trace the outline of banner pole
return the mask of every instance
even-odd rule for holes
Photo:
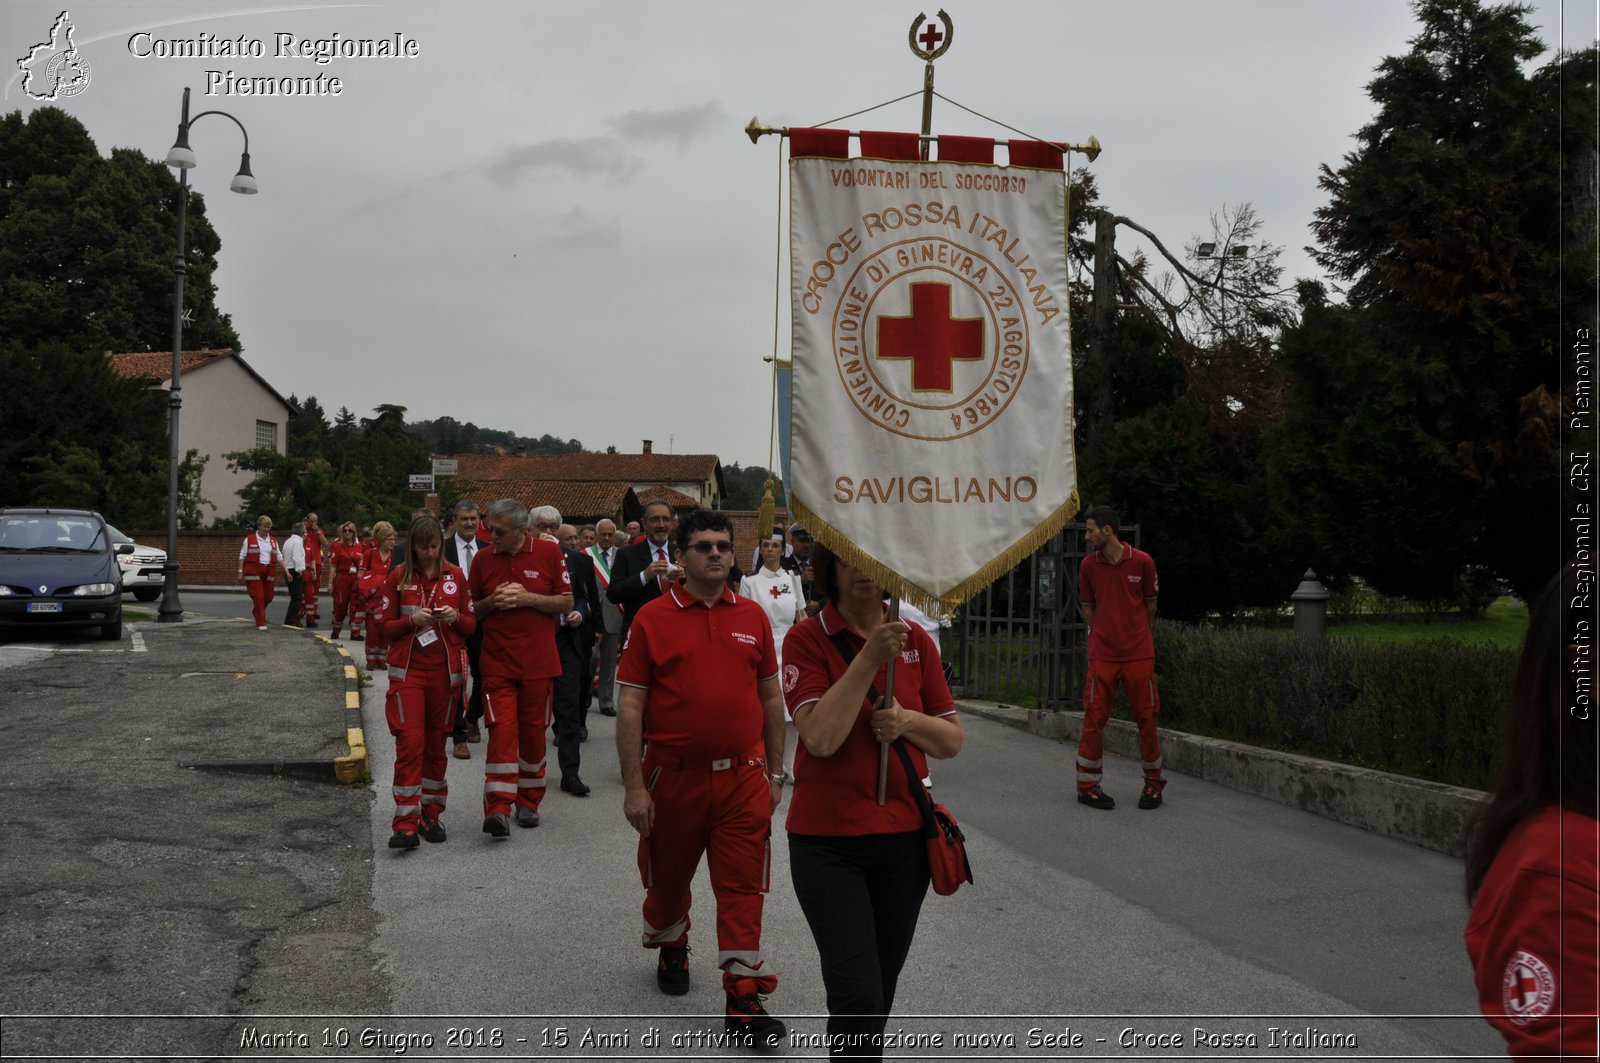
[[[884,806],[886,799],[886,788],[889,754],[889,743],[880,742],[876,797],[878,806]],[[880,708],[886,708],[893,700],[895,669],[899,655],[887,662],[885,676],[885,691]],[[889,623],[899,623],[900,600],[898,596],[890,596]]]

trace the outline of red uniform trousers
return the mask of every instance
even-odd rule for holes
[[[304,572],[302,578],[303,591],[302,608],[302,617],[305,624],[315,623],[318,619],[320,614],[318,599],[321,569],[307,568]]]
[[[703,853],[706,857],[716,905],[718,959],[724,990],[736,996],[773,992],[779,979],[762,957],[760,943],[764,896],[770,887],[771,797],[762,750],[752,750],[723,770],[647,749],[643,762],[644,778],[655,803],[654,826],[649,837],[639,839],[638,860],[646,895],[643,907],[643,946],[649,948],[686,945],[690,925],[691,884]]]
[[[1111,713],[1117,681],[1122,682],[1138,732],[1144,779],[1158,790],[1164,789],[1163,762],[1157,727],[1159,695],[1154,673],[1154,658],[1146,658],[1132,661],[1089,661],[1084,696],[1084,716],[1077,756],[1077,790],[1085,793],[1100,783],[1103,769],[1103,729]]]
[[[365,606],[362,617],[371,616],[372,622],[367,625],[365,644],[366,668],[369,672],[387,668],[387,654],[388,642],[383,635],[381,619],[377,614],[378,607],[381,600],[381,594],[368,594],[364,600]],[[353,621],[352,627],[356,629],[357,621]]]
[[[264,574],[253,573],[247,566],[245,577],[247,591],[251,599],[253,620],[258,628],[267,624],[266,610],[274,595],[273,577],[269,571]]]
[[[357,590],[358,575],[341,571],[332,578],[332,623],[335,628],[340,628],[348,617],[350,621],[352,635],[361,635],[360,618],[361,614],[352,606]]]
[[[393,823],[394,831],[416,832],[419,816],[436,820],[445,808],[447,797],[445,740],[452,724],[453,690],[447,665],[441,660],[431,665],[418,663],[414,654],[403,681],[390,685],[385,703],[388,727],[395,740],[395,758],[392,791],[396,807]]]
[[[484,675],[484,723],[488,726],[484,795],[484,815],[510,814],[513,804],[537,811],[546,793],[546,741],[550,718],[552,683],[550,678],[518,679]]]

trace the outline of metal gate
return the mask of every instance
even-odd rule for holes
[[[1052,711],[1080,708],[1086,670],[1087,628],[1083,621],[1078,596],[1078,570],[1086,552],[1083,523],[1071,522],[1042,548],[961,607],[953,623],[946,648],[954,673],[952,683],[963,696]],[[1117,531],[1123,540],[1137,546],[1140,538],[1137,524]]]

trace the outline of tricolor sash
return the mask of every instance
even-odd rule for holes
[[[610,567],[604,556],[604,552],[597,547],[590,547],[587,551],[594,563],[596,578],[599,590],[603,591],[609,586],[610,578]]]

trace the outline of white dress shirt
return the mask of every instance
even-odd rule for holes
[[[292,572],[304,572],[306,561],[303,538],[296,534],[291,534],[285,541],[282,548],[282,557],[285,567]]]

